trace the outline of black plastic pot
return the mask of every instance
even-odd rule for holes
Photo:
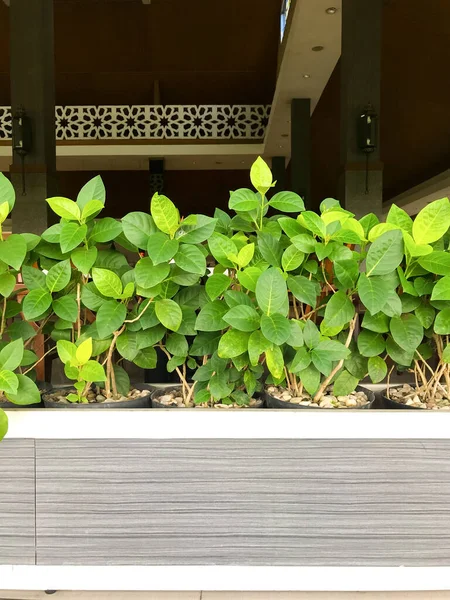
[[[43,394],[43,402],[46,409],[77,409],[81,410],[86,409],[147,409],[151,407],[150,397],[154,387],[148,384],[132,384],[131,387],[141,390],[148,390],[148,394],[146,396],[140,397],[134,399],[117,402],[109,402],[77,403],[65,403],[53,401],[47,398]],[[73,389],[73,386],[65,386],[58,389],[59,390],[63,390],[69,388]],[[53,388],[48,392],[51,393],[58,390]]]
[[[384,409],[392,409],[397,410],[401,409],[412,410],[427,410],[419,407],[415,407],[401,403],[391,399],[386,396],[386,390],[381,394],[383,406]],[[400,387],[398,386],[392,386],[395,387]]]
[[[283,400],[276,398],[269,394],[264,389],[263,395],[266,402],[267,408],[272,409],[284,409],[329,410],[340,410],[338,409],[325,409],[315,406],[307,406],[291,403],[289,401]],[[370,409],[375,401],[375,396],[374,392],[365,388],[361,386],[357,386],[355,391],[361,391],[365,393],[370,401],[365,405],[360,407],[356,407],[357,410],[362,409]]]
[[[37,386],[41,392],[41,400],[39,403],[24,405],[19,405],[6,400],[4,401],[0,401],[0,409],[6,410],[17,409],[31,409],[44,408],[44,404],[42,398],[43,394],[48,392],[51,388],[50,384],[43,382],[37,382]]]
[[[159,409],[170,409],[183,408],[176,405],[165,405],[159,402],[158,399],[160,396],[164,395],[173,391],[179,391],[182,386],[171,386],[173,387],[161,388],[156,390],[152,393],[151,398],[151,402],[152,408]],[[255,406],[245,408],[251,409],[255,408],[259,409],[264,408],[265,404],[264,397],[260,397],[261,403],[262,404]],[[233,409],[236,410],[241,410],[239,409]]]

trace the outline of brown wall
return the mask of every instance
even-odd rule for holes
[[[228,170],[206,171],[166,171],[164,192],[176,205],[184,216],[191,213],[201,213],[213,216],[215,206],[227,210],[229,191],[242,187],[250,187],[249,174],[244,170],[226,171]],[[106,189],[106,208],[101,215],[105,216],[121,217],[132,211],[149,211],[149,174],[144,171],[107,171],[101,173]],[[75,199],[81,186],[98,173],[82,171],[73,171],[58,173],[60,195]]]

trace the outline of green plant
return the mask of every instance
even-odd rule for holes
[[[78,403],[87,403],[86,395],[92,383],[103,383],[106,379],[106,375],[103,366],[94,360],[91,360],[93,351],[92,338],[88,338],[77,346],[77,345],[71,342],[64,340],[57,341],[57,350],[59,358],[65,366],[64,370],[66,375],[69,379],[75,380],[74,387],[78,393],[68,393],[67,400]]]

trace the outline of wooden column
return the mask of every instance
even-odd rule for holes
[[[21,105],[32,121],[32,151],[25,159],[26,181],[26,196],[22,192],[21,158],[14,154],[11,170],[11,178],[17,193],[16,205],[12,216],[14,232],[31,232],[39,234],[48,226],[48,214],[46,198],[56,195],[56,153],[55,130],[54,52],[53,0],[11,0],[10,7],[11,106],[13,115]]]
[[[340,199],[344,206],[359,217],[369,212],[382,215],[382,165],[380,161],[380,143],[369,158],[368,192],[366,188],[366,155],[358,148],[357,131],[358,117],[369,103],[373,106],[377,114],[380,114],[381,31],[382,17],[382,0],[342,0],[342,44],[341,67],[341,162]]]
[[[159,158],[157,159],[149,159],[150,186],[150,200],[157,191],[160,194],[162,194],[164,190],[164,158]]]
[[[276,181],[276,186],[272,190],[271,196],[281,191],[286,191],[286,158],[283,156],[272,157],[272,168],[273,180]]]
[[[300,195],[303,199],[307,209],[311,209],[311,120],[310,116],[311,112],[310,98],[305,99],[293,99],[291,105],[291,187],[293,191]]]

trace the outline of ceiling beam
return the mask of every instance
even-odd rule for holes
[[[406,211],[409,215],[414,216],[423,208],[432,201],[450,196],[450,168],[440,174],[410,189],[391,199],[390,201],[383,204],[383,212],[385,217],[388,212],[391,204],[395,204]]]

